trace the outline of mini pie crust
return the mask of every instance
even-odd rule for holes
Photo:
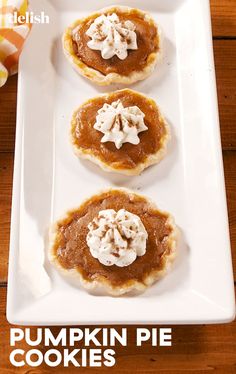
[[[167,150],[167,145],[171,137],[170,132],[169,126],[167,123],[155,101],[145,95],[129,89],[123,89],[111,93],[103,94],[88,100],[84,103],[76,110],[74,111],[71,122],[70,137],[71,143],[73,147],[74,152],[78,157],[89,160],[101,167],[105,171],[118,173],[129,176],[138,175],[146,168],[154,164],[158,163],[163,159],[166,154]],[[158,120],[162,125],[165,130],[165,134],[161,137],[159,146],[155,153],[147,154],[146,159],[141,162],[137,163],[136,167],[130,168],[125,168],[117,167],[115,162],[112,164],[103,160],[99,157],[95,155],[91,149],[85,149],[79,146],[76,141],[75,131],[77,124],[77,115],[78,111],[86,105],[93,102],[93,100],[100,98],[108,99],[110,96],[115,94],[119,94],[126,95],[136,95],[141,98],[143,98],[157,111],[158,115]],[[139,134],[140,144],[142,141],[142,133]],[[136,145],[130,144],[130,147],[136,147]],[[135,100],[134,100],[132,105],[136,105]],[[102,139],[103,134],[100,132]],[[116,152],[119,152],[118,148]],[[100,143],[104,145],[105,143]]]
[[[53,224],[49,232],[49,260],[62,274],[79,282],[87,290],[101,289],[111,296],[119,296],[132,291],[143,291],[165,275],[170,268],[176,256],[176,251],[178,235],[178,229],[171,214],[159,210],[154,202],[148,198],[138,194],[130,190],[123,188],[110,188],[85,200],[78,208],[69,211],[60,219]],[[116,191],[127,194],[130,198],[141,197],[148,204],[149,208],[167,216],[166,225],[171,231],[167,238],[166,242],[170,253],[165,253],[166,251],[161,255],[161,267],[157,269],[154,268],[140,281],[136,279],[132,279],[121,284],[115,286],[109,281],[109,277],[105,277],[99,274],[89,280],[84,277],[83,273],[78,267],[76,268],[68,269],[62,266],[57,257],[55,247],[58,239],[60,227],[66,221],[70,220],[71,215],[90,202],[93,197],[98,197],[104,194],[118,192]],[[127,267],[127,272],[129,266],[132,266],[132,264]]]
[[[125,6],[114,6],[110,7],[104,8],[99,11],[95,12],[84,18],[76,20],[73,24],[66,29],[64,33],[62,38],[63,50],[66,57],[71,64],[78,73],[89,79],[97,84],[102,86],[109,85],[113,83],[119,83],[129,85],[146,78],[151,75],[154,70],[156,63],[161,59],[162,53],[162,39],[160,29],[156,24],[152,17],[148,13],[136,8],[132,8]],[[116,73],[110,73],[106,75],[84,63],[76,54],[73,47],[72,39],[71,35],[73,30],[79,25],[91,19],[91,17],[98,17],[104,13],[108,11],[112,13],[116,13],[117,12],[127,14],[131,14],[134,10],[140,16],[151,25],[155,25],[157,32],[157,36],[159,44],[159,49],[155,52],[150,53],[147,59],[147,63],[143,70],[138,71],[134,71],[127,76]]]

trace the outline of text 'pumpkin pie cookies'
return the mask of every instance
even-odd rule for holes
[[[96,12],[83,19],[79,19],[66,29],[63,35],[63,49],[66,56],[76,71],[99,85],[108,85],[112,83],[116,83],[131,84],[139,80],[144,79],[152,73],[158,59],[161,55],[161,40],[159,28],[149,14],[138,9],[121,6],[113,6],[115,7],[106,8]]]
[[[129,89],[125,89],[98,96],[89,100],[83,104],[74,112],[71,123],[71,141],[75,152],[77,156],[87,159],[99,165],[102,169],[128,175],[138,175],[146,168],[151,165],[157,163],[164,157],[170,136],[169,127],[156,104],[155,101],[149,98],[144,95]]]
[[[132,290],[142,291],[164,275],[175,257],[177,238],[177,228],[171,215],[158,209],[153,202],[145,197],[126,189],[109,189],[88,199],[76,209],[70,211],[53,225],[50,234],[50,247],[49,251],[50,261],[65,274],[77,278],[86,289],[102,288],[111,295],[121,295]]]

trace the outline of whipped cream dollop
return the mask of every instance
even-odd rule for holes
[[[110,266],[115,265],[119,267],[127,266],[134,262],[137,256],[143,256],[146,252],[146,242],[148,235],[140,217],[121,208],[118,212],[112,209],[107,209],[99,212],[99,213],[88,226],[89,231],[86,238],[88,246],[93,257],[99,260],[103,265]]]
[[[138,136],[140,132],[148,130],[147,126],[145,125],[144,120],[145,114],[136,106],[124,107],[121,101],[119,100],[109,104],[105,103],[102,108],[98,110],[96,118],[96,122],[93,127],[104,134],[100,142],[107,142],[109,141],[114,142],[117,149],[120,149],[124,143],[128,142],[135,145],[139,144],[140,140]]]
[[[91,39],[87,44],[90,49],[96,50],[100,50],[102,55],[103,59],[109,59],[116,55],[119,59],[123,60],[127,58],[128,54],[128,50],[134,50],[138,49],[137,42],[137,37],[135,31],[135,26],[130,20],[124,21],[120,21],[116,13],[109,15],[102,15],[95,19],[93,23],[90,26],[86,33]]]

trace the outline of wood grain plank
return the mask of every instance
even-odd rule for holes
[[[236,40],[216,40],[214,43],[214,47],[216,71],[220,114],[222,141],[223,148],[227,150],[230,149],[236,150],[236,67]],[[5,86],[0,89],[0,152],[10,152],[14,150],[15,121],[16,99],[16,89],[17,77],[15,76],[10,78]]]
[[[6,152],[13,151],[14,149],[15,134],[16,114],[17,80],[17,74],[8,79],[7,83],[0,89],[0,152]]]
[[[213,35],[217,37],[224,37],[226,36],[231,37],[236,36],[236,9],[235,0],[212,0],[210,1],[211,7],[211,13],[212,23]]]
[[[224,150],[236,149],[236,40],[218,40],[214,42],[214,50],[216,70],[217,85],[218,95],[219,109],[221,129],[222,145]]]
[[[117,362],[114,368],[96,370],[87,368],[86,369],[80,368],[80,373],[99,373],[103,372],[126,373],[157,373],[161,372],[170,373],[197,373],[210,372],[235,373],[236,357],[236,322],[230,324],[224,325],[186,326],[172,326],[172,347],[152,347],[149,342],[145,343],[142,347],[136,347],[135,340],[135,330],[138,326],[128,326],[128,347],[116,346],[116,356]],[[0,308],[0,349],[1,353],[0,370],[1,374],[12,374],[16,372],[21,374],[32,373],[37,374],[42,373],[46,374],[54,372],[65,373],[76,373],[79,368],[51,368],[41,365],[40,368],[34,368],[26,367],[14,369],[9,362],[9,356],[11,349],[9,346],[9,334],[10,326],[6,320],[5,313],[6,289],[1,287],[0,292],[0,297],[2,301]],[[24,342],[20,342],[16,347],[28,351],[30,348]],[[50,327],[54,335],[58,334],[60,327]],[[31,331],[32,337],[36,337],[36,328],[32,326]],[[44,353],[46,350],[42,343],[38,348]],[[115,325],[119,332],[120,327]],[[84,348],[80,344],[78,348]]]
[[[1,181],[0,188],[0,222],[2,243],[1,252],[2,259],[0,263],[0,282],[5,282],[7,279],[7,270],[8,256],[9,238],[10,216],[11,198],[13,158],[13,153],[0,153],[0,177]],[[235,171],[236,167],[236,152],[228,151],[224,151],[224,160],[226,184],[228,203],[229,219],[231,236],[233,260],[235,274],[236,276],[236,175]]]
[[[228,151],[224,151],[223,156],[225,176],[226,191],[229,221],[230,236],[231,242],[231,250],[233,262],[234,274],[234,279],[236,282],[236,171],[235,173],[236,167],[236,152]]]
[[[13,162],[13,158],[14,158],[12,153],[0,153],[0,181],[1,179],[0,188],[0,226],[1,248],[0,276],[0,282],[4,282],[7,280],[8,258],[9,239],[10,231],[10,218],[11,202],[12,184]]]

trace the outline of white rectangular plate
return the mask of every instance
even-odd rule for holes
[[[31,0],[32,9],[37,14],[43,11],[50,17],[50,24],[34,25],[21,57],[19,73],[16,148],[12,216],[7,315],[11,323],[26,325],[141,323],[211,323],[226,322],[233,319],[235,311],[233,280],[224,183],[211,33],[209,3],[205,0],[122,0],[88,0],[84,2],[75,0]],[[66,61],[62,52],[61,37],[63,30],[75,20],[95,10],[113,4],[129,5],[149,11],[162,28],[164,39],[164,58],[151,77],[131,87],[154,98],[160,106],[171,127],[172,139],[166,158],[159,164],[146,170],[141,176],[127,177],[103,172],[93,164],[79,161],[73,154],[68,137],[70,119],[74,109],[87,99],[101,93],[123,87],[99,88],[76,74]],[[139,296],[127,297],[93,296],[83,289],[72,286],[49,265],[47,260],[45,239],[49,225],[71,207],[78,206],[83,199],[109,186],[121,186],[136,190],[152,198],[160,208],[173,214],[181,231],[177,259],[171,272],[163,279]],[[40,264],[44,262],[45,255],[45,272]],[[45,294],[49,286],[51,291]],[[22,262],[25,266],[20,270]]]

